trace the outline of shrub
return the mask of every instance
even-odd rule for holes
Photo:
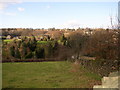
[[[32,52],[29,52],[25,57],[25,59],[29,59],[33,57],[33,56]]]
[[[13,58],[15,55],[15,48],[16,47],[12,46],[10,48],[10,54]]]
[[[37,48],[36,48],[35,52],[35,56],[38,58],[44,58],[45,57],[45,53],[44,48],[39,47]]]

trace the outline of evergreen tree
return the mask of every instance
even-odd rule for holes
[[[38,47],[40,48],[36,48],[35,52],[35,56],[38,58],[44,58],[45,57],[45,53],[44,48]]]
[[[62,42],[65,42],[66,40],[65,35],[64,37],[64,33],[60,38],[61,43]]]
[[[27,48],[25,43],[23,42],[20,47],[20,50],[21,58],[24,59],[27,53],[27,49],[25,48]]]
[[[45,57],[48,58],[52,56],[53,52],[53,48],[51,43],[49,43],[44,47],[45,49]]]
[[[32,58],[33,56],[32,52],[29,52],[25,57],[25,59]]]
[[[64,34],[60,37],[60,41],[62,45],[66,45],[67,38],[65,38]]]
[[[19,58],[20,60],[21,56],[20,53],[18,49],[18,47],[15,51],[15,58]]]
[[[35,51],[36,45],[37,45],[37,41],[35,37],[33,35],[31,39],[29,42],[29,46],[30,50]]]
[[[12,46],[10,48],[10,54],[13,58],[15,55],[15,48],[16,47]]]

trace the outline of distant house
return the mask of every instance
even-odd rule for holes
[[[49,40],[50,38],[50,36],[48,35],[39,35],[41,36],[37,36],[36,39],[37,40],[41,40],[41,41],[45,40]]]
[[[40,36],[40,40],[43,41],[44,37],[42,36]]]
[[[85,29],[87,30],[84,30],[84,34],[89,35],[93,34],[93,30],[89,29]]]
[[[69,33],[64,33],[64,36],[67,37],[71,34]]]
[[[0,34],[0,39],[1,41],[2,37]]]
[[[5,38],[6,40],[6,36],[4,36],[0,35],[0,39],[4,40]]]
[[[8,39],[12,39],[12,37],[13,36],[9,35],[5,38]]]
[[[22,39],[18,36],[14,37],[11,39]]]

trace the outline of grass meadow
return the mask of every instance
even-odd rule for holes
[[[37,41],[38,44],[47,44],[49,42],[53,42],[51,41]],[[4,42],[8,43],[13,41],[13,39],[8,39],[4,40]],[[20,40],[22,39],[17,39]]]
[[[92,73],[80,66],[76,64],[71,63],[71,62],[64,61],[60,61],[58,62],[28,62],[10,63],[3,63],[2,68],[2,79],[3,77],[2,84],[3,88],[91,88],[95,83],[100,82],[101,77],[98,75],[94,73]]]

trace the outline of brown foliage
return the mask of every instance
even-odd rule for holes
[[[93,35],[90,37],[88,43],[87,41],[85,47],[84,45],[84,50],[83,51],[86,55],[95,56],[98,58],[109,59],[117,59],[117,47],[116,49],[117,45],[116,34],[112,32],[104,31],[99,31],[97,32]]]

